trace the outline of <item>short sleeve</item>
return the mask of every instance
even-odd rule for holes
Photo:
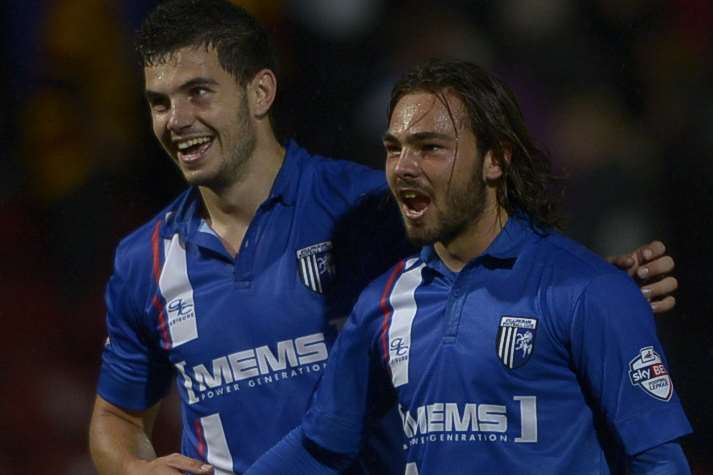
[[[385,379],[385,368],[378,359],[378,355],[373,346],[373,331],[374,325],[359,315],[357,304],[331,351],[326,369],[321,379],[310,407],[303,420],[303,428],[306,436],[325,449],[342,454],[356,454],[360,449],[371,420],[382,416],[385,410],[393,404],[393,394],[391,386]]]
[[[144,410],[158,402],[167,392],[172,375],[172,370],[165,356],[151,343],[147,329],[140,323],[142,314],[133,303],[142,286],[140,279],[131,279],[122,267],[123,261],[118,250],[114,264],[114,270],[107,287],[105,298],[107,313],[106,322],[108,336],[103,353],[97,391],[102,398],[119,407],[130,410]]]
[[[630,278],[623,272],[614,272],[594,278],[580,296],[575,307],[572,328],[572,352],[575,367],[602,414],[629,456],[675,439],[691,432],[691,428],[674,388],[668,369],[664,352],[656,333],[655,323],[650,307]]]

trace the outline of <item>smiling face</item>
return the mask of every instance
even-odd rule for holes
[[[250,111],[245,87],[240,86],[235,78],[223,69],[214,49],[199,47],[188,47],[177,50],[164,61],[145,68],[146,95],[150,110],[154,134],[190,184],[214,188],[226,187],[240,179],[243,170],[255,148],[256,134]]]
[[[476,138],[470,127],[470,123],[462,101],[453,94],[445,93],[440,96],[425,92],[417,92],[403,96],[393,109],[388,130],[384,138],[386,153],[386,173],[390,188],[399,205],[409,239],[418,245],[440,242],[446,244],[475,224],[483,212],[486,202],[486,192],[483,177],[483,161],[478,151]],[[448,108],[442,101],[447,100]]]

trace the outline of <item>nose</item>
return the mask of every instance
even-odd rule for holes
[[[194,121],[194,117],[191,108],[191,106],[183,101],[176,101],[172,104],[167,124],[168,129],[172,132],[177,133],[186,128],[190,127]]]
[[[409,178],[418,176],[421,171],[419,157],[417,152],[408,147],[404,147],[397,158],[394,167],[394,174],[402,178]]]

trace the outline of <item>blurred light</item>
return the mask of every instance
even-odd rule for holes
[[[376,26],[383,8],[383,0],[290,0],[289,5],[290,12],[294,14],[296,18],[318,34],[327,38],[335,40],[344,40],[357,39],[366,35]]]
[[[505,29],[523,38],[540,39],[551,36],[573,24],[572,18],[573,14],[572,5],[568,0],[506,0],[499,2],[500,19]]]

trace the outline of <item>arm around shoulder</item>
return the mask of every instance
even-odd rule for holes
[[[675,262],[672,256],[668,255],[665,244],[658,240],[642,246],[629,253],[606,258],[610,263],[627,272],[638,284],[643,294],[651,304],[654,313],[660,314],[670,311],[676,304],[674,293],[678,287],[678,282],[673,273]]]

